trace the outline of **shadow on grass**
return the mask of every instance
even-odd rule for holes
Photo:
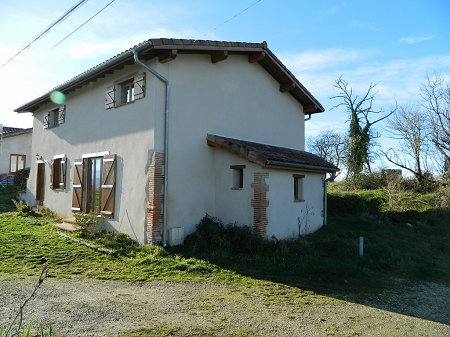
[[[187,238],[183,247],[171,248],[172,252],[188,257],[204,259],[223,268],[251,278],[271,281],[358,303],[424,319],[449,324],[448,309],[450,295],[447,283],[450,269],[449,225],[445,222],[448,218],[437,212],[416,212],[382,213],[373,208],[364,207],[357,212],[345,213],[331,212],[328,225],[307,237],[292,241],[264,241],[256,237],[249,228],[231,225],[225,226],[217,219],[206,216],[198,226],[197,231]],[[364,258],[358,255],[360,236],[365,237]],[[445,296],[447,300],[442,302],[441,296]],[[433,301],[439,299],[441,304]]]
[[[18,191],[18,188],[14,186],[10,185],[6,185],[5,187],[0,188],[0,213],[9,212],[15,211],[16,209],[12,201],[16,196]]]

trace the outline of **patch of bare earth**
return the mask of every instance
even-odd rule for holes
[[[24,315],[27,324],[32,318],[35,325],[52,325],[62,336],[115,336],[141,328],[172,327],[188,332],[194,329],[209,331],[218,336],[234,333],[248,332],[260,336],[449,336],[450,295],[448,287],[431,283],[404,284],[400,283],[390,291],[372,295],[357,301],[365,304],[358,304],[351,301],[339,300],[334,297],[323,296],[291,287],[267,284],[259,286],[225,285],[206,282],[173,283],[165,282],[150,282],[141,284],[118,281],[104,281],[77,277],[70,279],[47,278],[25,308]],[[0,274],[0,326],[6,326],[14,317],[21,303],[31,294],[36,281],[34,277]]]

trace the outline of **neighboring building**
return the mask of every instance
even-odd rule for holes
[[[4,127],[0,127],[0,184],[3,185],[7,183],[12,183],[16,172],[20,170],[29,169],[31,164],[32,132],[31,128],[26,129],[20,128]]]
[[[207,213],[223,220],[253,226],[260,235],[270,238],[286,239],[317,230],[324,222],[324,181],[327,173],[336,172],[337,168],[318,157],[304,151],[304,116],[325,111],[320,104],[263,43],[251,43],[166,39],[151,39],[110,59],[55,88],[66,95],[65,105],[55,105],[46,94],[18,108],[17,112],[32,112],[34,116],[33,151],[40,160],[32,164],[28,185],[27,202],[43,204],[64,217],[71,217],[73,212],[93,211],[104,216],[107,229],[126,232],[140,243],[165,242],[182,227],[186,236],[195,230],[195,225]]]

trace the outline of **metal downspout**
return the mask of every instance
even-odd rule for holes
[[[324,214],[323,219],[323,225],[326,225],[327,223],[327,183],[330,181],[334,180],[336,176],[336,172],[332,172],[332,175],[328,178],[324,180],[324,185],[323,204],[323,210]]]
[[[138,57],[138,52],[133,48],[133,53],[135,62],[145,68],[161,81],[165,84],[166,88],[165,107],[165,120],[164,143],[164,184],[163,191],[164,195],[163,212],[163,247],[167,246],[166,238],[167,226],[167,209],[168,187],[168,157],[169,123],[169,104],[170,88],[170,84],[169,80],[162,75],[157,72],[149,67],[141,61]]]

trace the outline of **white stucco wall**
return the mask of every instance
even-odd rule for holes
[[[213,155],[215,167],[215,206],[213,215],[221,219],[225,224],[237,222],[241,225],[253,226],[253,210],[250,203],[254,197],[254,190],[252,186],[255,172],[269,173],[266,183],[269,187],[266,197],[269,202],[267,209],[268,224],[267,229],[267,238],[288,239],[297,238],[300,230],[300,235],[310,234],[323,226],[323,181],[325,174],[279,169],[266,169],[245,159],[221,149],[213,148]],[[244,172],[244,187],[240,190],[232,190],[233,176],[229,165],[245,165]],[[294,201],[294,187],[293,174],[298,175],[304,175],[303,182],[303,191],[304,201]],[[299,227],[299,217],[301,225]]]
[[[215,168],[211,149],[206,143],[207,133],[257,142],[300,149],[304,149],[304,117],[301,104],[288,93],[279,92],[279,83],[258,64],[249,63],[246,56],[231,55],[225,60],[215,64],[211,63],[209,55],[178,55],[177,59],[166,64],[152,63],[154,67],[171,81],[169,155],[169,173],[168,228],[184,226],[186,235],[195,230],[195,224],[204,216],[205,212],[214,215],[217,195],[213,193],[215,182]],[[162,134],[155,134],[155,143],[162,142]]]
[[[279,91],[279,83],[257,63],[249,63],[246,56],[231,55],[224,61],[212,65],[209,55],[189,55],[181,54],[174,60],[163,65],[154,59],[146,63],[171,81],[169,141],[168,228],[184,226],[186,235],[194,231],[197,223],[206,213],[220,217],[226,222],[234,222],[251,225],[253,216],[249,203],[254,194],[250,186],[254,170],[262,170],[258,166],[231,154],[217,154],[220,150],[209,147],[206,142],[207,133],[257,142],[299,149],[304,149],[304,117],[301,104],[290,95]],[[65,124],[49,129],[43,129],[44,114],[55,106],[48,104],[35,113],[32,153],[38,153],[49,163],[54,155],[65,154],[68,159],[66,191],[56,191],[49,188],[50,165],[46,164],[44,204],[62,216],[71,217],[73,169],[73,162],[84,154],[105,151],[118,156],[115,218],[107,221],[110,228],[125,232],[140,242],[144,242],[148,201],[148,170],[153,151],[164,152],[164,109],[165,85],[146,71],[146,97],[127,105],[105,111],[104,102],[106,88],[115,81],[137,71],[145,70],[133,64],[67,95]],[[290,200],[292,187],[278,181],[286,174],[291,185],[292,174],[287,172],[276,174],[269,170],[274,183],[284,185],[269,192],[271,199],[281,198],[279,204],[272,202],[270,206],[281,207],[280,211],[269,213],[271,223],[297,223],[297,218],[302,205],[284,205],[285,200],[282,195],[287,187]],[[244,189],[240,191],[231,191],[229,183],[231,173],[229,166],[243,163],[248,167],[244,172]],[[33,159],[28,187],[27,199],[31,203],[36,190],[36,163]],[[320,187],[317,192],[312,193],[311,203],[321,191]],[[225,164],[225,175],[217,174]],[[275,226],[271,231],[276,237],[279,233]]]
[[[32,132],[19,134],[11,135],[4,135],[3,137],[0,154],[0,174],[9,173],[10,157],[11,154],[20,154],[26,156],[25,161],[25,168],[30,168],[30,164],[32,159],[31,153],[32,145]]]
[[[64,217],[72,217],[72,184],[74,172],[74,161],[86,154],[106,151],[117,156],[116,198],[114,219],[106,219],[107,228],[125,232],[140,242],[144,242],[148,197],[148,169],[154,147],[154,131],[155,119],[160,117],[154,110],[164,111],[162,103],[154,98],[160,94],[158,90],[159,82],[153,83],[153,78],[147,81],[148,90],[145,98],[120,107],[105,110],[104,105],[106,88],[116,80],[133,73],[140,68],[131,66],[83,88],[67,96],[65,123],[54,128],[44,129],[43,124],[44,114],[55,106],[48,104],[34,114],[34,134],[33,153],[39,153],[46,161],[44,206],[48,207]],[[53,156],[64,153],[68,159],[67,183],[64,191],[51,190],[49,186],[50,172],[50,162]],[[37,163],[33,162],[28,186],[27,201],[33,201],[36,190],[36,173]]]
[[[269,224],[267,228],[268,238],[274,236],[278,239],[282,239],[297,238],[300,230],[300,235],[304,235],[309,234],[319,229],[323,224],[323,180],[326,175],[315,173],[298,171],[282,170],[271,170],[266,182],[269,186],[267,197],[269,201],[268,216]],[[304,175],[303,182],[303,191],[304,201],[294,201],[294,190],[293,175]],[[301,224],[299,227],[299,218]]]

